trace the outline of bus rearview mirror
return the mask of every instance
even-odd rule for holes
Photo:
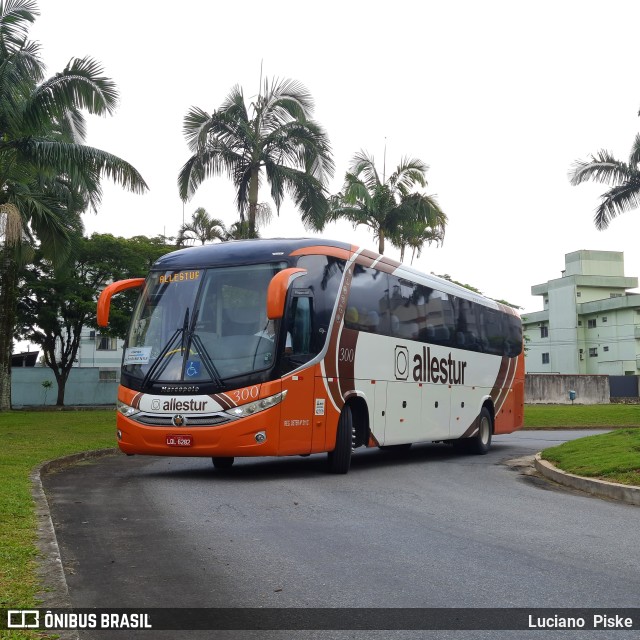
[[[103,327],[107,326],[109,317],[110,303],[112,296],[123,291],[128,289],[142,286],[145,282],[145,278],[134,278],[132,279],[120,280],[109,285],[102,291],[99,297],[97,305],[97,322],[99,326]]]
[[[307,273],[307,270],[302,268],[288,268],[279,272],[274,276],[269,284],[267,292],[267,317],[272,320],[283,318],[287,291],[293,280]]]

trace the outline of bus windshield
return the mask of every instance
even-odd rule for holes
[[[281,262],[218,268],[182,270],[151,273],[134,311],[123,359],[123,372],[136,379],[141,388],[153,383],[186,383],[211,384],[223,388],[225,380],[271,369],[275,360],[279,322],[268,321],[266,315],[266,298],[268,285],[275,274],[288,265]]]

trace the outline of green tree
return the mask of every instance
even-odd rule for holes
[[[61,264],[70,254],[74,237],[81,225],[79,213],[86,209],[97,210],[102,195],[100,181],[105,176],[133,192],[142,192],[147,187],[139,173],[127,162],[107,152],[85,145],[86,124],[83,112],[100,115],[112,114],[118,102],[118,92],[113,82],[105,76],[99,64],[91,58],[72,58],[64,70],[47,79],[38,44],[28,40],[28,31],[38,13],[35,0],[8,0],[0,3],[0,231],[1,270],[0,305],[0,410],[10,409],[10,364],[16,312],[20,254],[24,242],[38,245],[45,255]]]
[[[185,117],[183,130],[192,154],[181,170],[178,179],[179,194],[183,201],[189,200],[206,178],[226,174],[232,180],[236,190],[236,204],[242,223],[247,219],[249,237],[255,237],[260,182],[265,176],[270,188],[270,194],[279,212],[285,193],[290,194],[301,213],[302,221],[308,228],[321,229],[324,223],[327,207],[325,192],[326,180],[332,175],[334,167],[327,135],[319,124],[312,120],[313,104],[311,96],[301,83],[289,80],[265,80],[259,95],[247,106],[243,91],[239,86],[235,86],[220,108],[211,114],[197,107],[191,107]]]
[[[146,275],[149,264],[172,248],[141,236],[131,239],[118,238],[108,234],[93,234],[90,239],[77,237],[72,259],[63,266],[57,266],[40,251],[36,252],[34,259],[22,272],[17,317],[17,333],[20,338],[39,345],[43,352],[44,362],[52,371],[57,383],[57,405],[63,406],[67,379],[77,357],[83,326],[96,327],[96,304],[99,293],[109,281]],[[100,328],[100,333],[124,338],[136,298],[136,292],[124,292],[112,301],[109,329]]]
[[[618,161],[608,150],[601,150],[585,161],[576,161],[573,165],[570,172],[570,183],[575,186],[590,180],[599,183],[609,185],[611,188],[601,195],[601,201],[594,214],[594,224],[599,231],[607,228],[613,218],[620,214],[636,208],[640,205],[640,134],[637,133],[627,162]]]
[[[389,238],[392,244],[400,249],[400,261],[404,262],[405,251],[407,247],[412,248],[412,264],[416,254],[419,259],[425,244],[429,245],[434,242],[440,246],[444,241],[445,229],[447,221],[446,215],[439,207],[433,196],[426,196],[419,194],[413,194],[405,198],[404,203],[408,213],[405,219],[401,220]],[[418,212],[410,212],[413,201],[417,208],[427,205],[424,213],[428,222],[423,222],[423,217]]]
[[[146,277],[147,272],[157,259],[169,252],[176,250],[178,246],[171,242],[174,238],[165,236],[161,234],[154,237],[149,237],[141,235],[132,237],[128,239],[136,254],[141,258],[141,262],[136,265],[137,271],[132,269],[130,277]],[[123,294],[120,294],[111,302],[113,303]]]
[[[428,228],[434,233],[432,240],[443,237],[447,218],[433,197],[414,191],[418,187],[427,186],[426,175],[429,166],[418,159],[404,158],[392,174],[387,178],[383,173],[382,179],[375,166],[374,158],[362,150],[354,156],[345,178],[343,190],[331,198],[329,220],[347,219],[356,226],[363,224],[369,227],[378,241],[378,252],[383,254],[386,239],[402,248],[408,243],[408,238],[416,239],[418,235]]]
[[[183,246],[199,240],[202,245],[215,240],[224,240],[226,235],[226,229],[222,220],[211,217],[204,208],[198,207],[192,215],[191,221],[183,224],[180,228],[177,239],[177,246]]]

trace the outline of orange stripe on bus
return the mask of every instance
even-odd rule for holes
[[[351,258],[352,253],[355,253],[359,248],[353,245],[352,245],[350,250],[343,249],[338,247],[327,246],[323,246],[314,246],[306,247],[295,250],[290,254],[291,256],[308,255],[325,255],[348,260]]]

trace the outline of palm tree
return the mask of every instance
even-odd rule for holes
[[[193,214],[191,222],[183,224],[179,231],[178,237],[176,242],[178,246],[183,246],[190,242],[200,241],[202,245],[215,240],[225,240],[227,231],[222,220],[212,218],[203,207],[198,207]]]
[[[334,169],[328,137],[319,124],[312,120],[313,102],[309,93],[300,83],[290,80],[265,80],[260,94],[247,106],[242,89],[236,85],[219,109],[210,114],[197,107],[190,108],[185,117],[183,130],[192,155],[181,170],[178,179],[179,194],[183,201],[189,200],[206,178],[226,173],[236,187],[236,205],[242,222],[247,218],[250,237],[255,237],[259,187],[264,175],[271,188],[270,193],[278,213],[286,191],[290,195],[301,212],[303,222],[308,228],[321,229],[324,223],[327,206],[324,186]]]
[[[609,190],[602,194],[600,205],[595,209],[594,224],[598,230],[605,230],[613,218],[620,214],[640,206],[640,134],[637,134],[627,163],[616,160],[609,151],[601,150],[586,161],[576,161],[572,167],[569,177],[572,185],[577,185],[590,180],[611,186]]]
[[[416,206],[428,206],[425,214],[427,218],[427,223],[420,221],[421,216],[415,213],[411,214],[408,220],[401,222],[389,239],[394,246],[400,248],[400,261],[403,262],[406,248],[412,248],[412,263],[416,256],[419,258],[425,244],[430,244],[434,242],[438,245],[443,245],[447,216],[440,209],[433,196],[423,196],[419,194],[414,194],[405,199],[404,205],[410,210],[414,198]]]
[[[383,254],[386,238],[402,247],[408,243],[403,239],[411,228],[415,231],[418,225],[422,225],[422,231],[429,227],[434,234],[432,240],[443,238],[447,218],[433,197],[415,191],[416,186],[425,187],[427,183],[425,175],[429,166],[417,158],[404,158],[388,179],[383,175],[382,180],[375,166],[374,158],[362,150],[354,156],[346,176],[342,192],[331,198],[329,220],[335,220],[343,218],[352,222],[355,226],[363,224],[369,227],[378,241],[378,252]]]
[[[90,58],[72,59],[63,71],[46,80],[37,42],[28,41],[28,29],[38,13],[35,0],[8,0],[0,3],[0,149],[0,246],[2,253],[0,268],[0,410],[10,409],[10,365],[18,290],[19,264],[18,255],[23,239],[39,245],[49,258],[60,264],[71,251],[73,235],[81,225],[79,213],[88,208],[97,210],[101,197],[100,179],[106,176],[129,190],[140,193],[147,188],[140,174],[127,162],[102,150],[84,145],[86,126],[83,111],[99,115],[112,114],[118,102],[118,92],[113,82],[104,76],[101,66]]]
[[[272,221],[272,212],[269,206],[265,203],[259,203],[257,208],[254,232],[250,231],[248,221],[242,219],[235,222],[226,229],[225,241],[258,238],[260,237],[260,228]]]

